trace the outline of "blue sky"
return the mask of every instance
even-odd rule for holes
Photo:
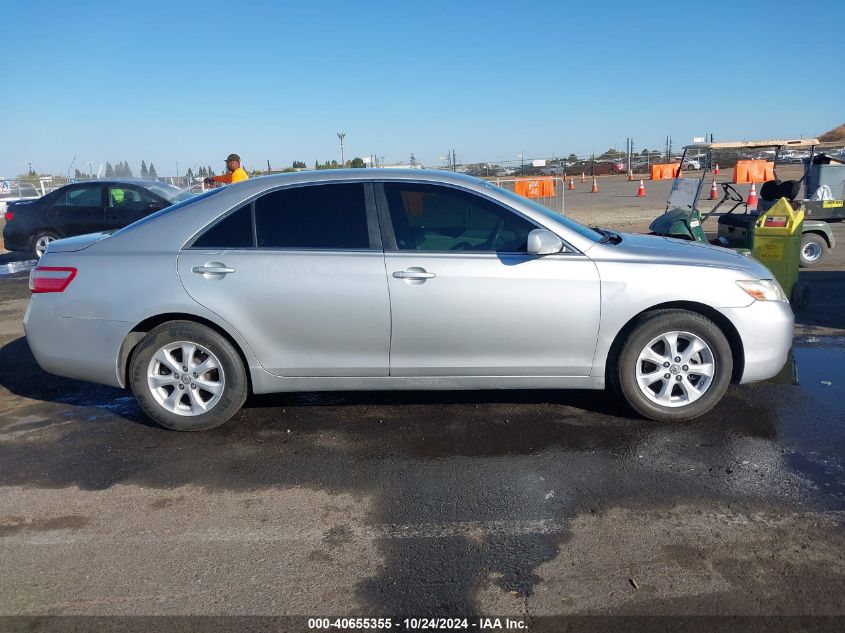
[[[137,173],[141,159],[153,160],[160,175],[206,163],[220,169],[228,152],[239,152],[249,168],[338,158],[337,130],[346,131],[346,156],[377,154],[389,162],[406,161],[410,153],[432,167],[453,147],[462,162],[513,160],[523,151],[527,157],[591,153],[613,146],[624,150],[625,138],[632,135],[639,149],[661,147],[669,134],[677,146],[709,131],[719,139],[813,136],[845,122],[845,84],[839,28],[845,21],[845,2],[620,2],[344,2],[298,3],[249,1],[188,3],[147,0],[136,3],[76,1],[51,4],[42,12],[22,2],[4,3],[0,47],[5,60],[0,105],[0,176],[10,177],[24,171],[29,160],[38,171],[63,172],[76,154],[76,167],[127,159]],[[832,30],[810,39],[815,28]]]

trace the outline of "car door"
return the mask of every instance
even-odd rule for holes
[[[526,253],[528,232],[541,226],[517,212],[475,192],[439,184],[388,181],[376,186],[385,247],[385,261],[390,291],[391,327],[390,376],[476,375],[481,376],[588,376],[591,370],[600,318],[600,289],[598,271],[590,259],[572,249],[558,255],[533,256]]]
[[[157,195],[141,187],[126,183],[115,183],[107,185],[105,216],[106,229],[117,229],[122,228],[154,212],[164,208],[170,204]]]
[[[388,376],[390,323],[390,307],[377,219],[371,184],[358,181],[289,187],[267,192],[221,219],[179,254],[178,269],[185,288],[194,299],[229,322],[247,340],[265,369],[280,376]]]
[[[81,183],[66,187],[58,193],[47,213],[48,221],[52,228],[63,237],[67,237],[89,233],[103,231],[105,227],[104,194],[104,189],[101,183]]]

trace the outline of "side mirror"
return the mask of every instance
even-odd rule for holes
[[[558,253],[562,251],[564,245],[560,237],[548,230],[542,229],[534,229],[528,234],[527,245],[527,253],[534,255],[545,255]]]

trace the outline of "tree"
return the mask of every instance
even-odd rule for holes
[[[348,161],[349,166],[353,168],[364,168],[366,165],[363,160],[363,159],[359,157],[355,157],[350,161]]]
[[[211,166],[209,166],[211,165],[207,166],[207,176],[210,177],[215,175],[215,172]]]
[[[295,169],[304,169],[306,168],[306,164],[302,161],[295,161],[297,160],[293,161],[292,166]]]
[[[315,160],[314,168],[316,169],[320,169],[320,168],[319,164],[317,160]]]
[[[144,160],[142,160],[141,164],[141,168],[140,172],[141,178],[145,178],[148,177],[148,169]]]
[[[157,177],[157,173],[155,169],[154,164],[151,162],[148,169],[148,176],[151,178],[155,178]]]
[[[85,174],[82,173],[79,168],[76,168],[74,174],[74,178],[77,179],[82,179],[86,178]]]
[[[111,163],[107,161],[106,166],[105,173],[105,177],[108,178],[114,178],[115,176],[115,172],[114,168],[111,164]]]
[[[186,173],[186,177],[189,183],[189,184],[193,182],[194,178],[193,170],[189,167]]]

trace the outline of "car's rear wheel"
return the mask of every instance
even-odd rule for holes
[[[811,268],[820,265],[825,259],[829,249],[826,240],[820,235],[816,233],[805,233],[802,237],[800,260],[800,266],[803,268]]]
[[[34,237],[32,243],[33,244],[32,248],[34,256],[38,259],[40,259],[51,242],[60,239],[58,235],[49,231],[39,231]]]
[[[700,314],[683,310],[664,310],[645,314],[635,325],[622,345],[613,381],[632,408],[645,417],[661,421],[676,421],[692,419],[706,413],[718,403],[728,387],[733,369],[733,360],[730,346],[725,336],[715,323]]]
[[[189,321],[174,321],[160,325],[148,333],[133,352],[129,368],[129,382],[135,397],[146,414],[163,427],[174,430],[187,431],[207,430],[225,423],[239,410],[246,398],[248,389],[246,373],[241,358],[228,340],[207,326]]]

